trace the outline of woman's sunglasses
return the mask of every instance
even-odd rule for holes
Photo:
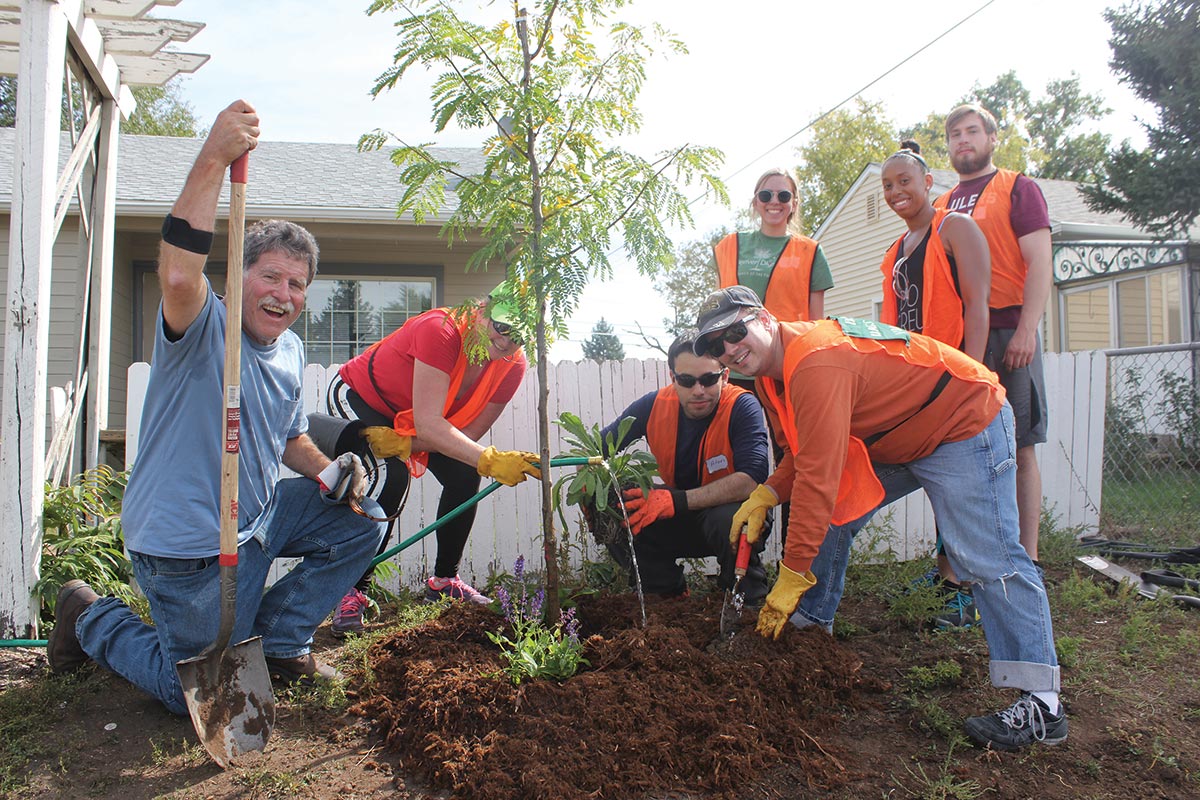
[[[756,194],[758,201],[764,204],[771,202],[773,197],[778,197],[779,202],[785,204],[790,202],[794,196],[792,192],[787,190],[781,190],[777,192],[770,190],[763,189],[758,191]]]
[[[674,381],[681,387],[687,389],[693,388],[698,381],[702,387],[709,388],[715,385],[720,379],[724,373],[724,370],[708,373],[699,376],[695,376],[688,374],[674,374]]]
[[[754,316],[746,319],[740,320],[727,328],[720,334],[706,342],[706,353],[714,358],[718,358],[724,354],[725,348],[725,343],[735,344],[743,340],[748,334],[747,322],[753,321]]]
[[[521,337],[514,331],[514,327],[510,324],[498,321],[493,319],[491,323],[494,330],[497,334],[508,337],[512,343],[519,346],[523,344]]]

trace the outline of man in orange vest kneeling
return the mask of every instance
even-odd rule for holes
[[[853,536],[882,504],[922,487],[932,503],[949,561],[962,580],[972,582],[989,648],[992,684],[1022,690],[1018,700],[1004,710],[965,720],[966,733],[979,745],[1008,751],[1038,742],[1055,745],[1067,739],[1067,720],[1058,696],[1060,681],[1046,591],[1038,572],[1019,540],[1013,414],[995,374],[963,353],[932,338],[868,320],[839,317],[813,322],[780,322],[766,310],[750,288],[736,285],[710,294],[701,305],[695,350],[756,379],[756,390],[785,440],[783,460],[768,480],[756,488],[735,515],[728,535],[758,539],[766,512],[786,497],[799,512],[791,514],[778,580],[767,597],[757,623],[760,634],[777,639],[803,599],[810,614],[839,600],[845,564],[833,566],[817,553],[846,552],[837,536]]]
[[[728,373],[715,358],[693,354],[695,331],[677,337],[667,352],[672,384],[635,400],[601,435],[615,435],[620,420],[631,416],[635,420],[620,447],[644,437],[657,462],[662,483],[644,497],[641,488],[627,491],[624,499],[644,592],[676,597],[688,591],[683,568],[677,559],[716,556],[720,565],[719,587],[731,588],[736,548],[731,546],[727,535],[738,507],[767,476],[769,470],[768,437],[761,405],[753,394],[728,383]],[[767,594],[766,577],[759,553],[765,542],[765,536],[758,542],[742,585],[748,605],[759,605]],[[626,568],[630,567],[628,544],[608,546],[614,558]]]

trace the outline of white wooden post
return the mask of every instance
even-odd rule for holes
[[[37,621],[31,590],[37,579],[42,534],[41,523],[44,496],[46,387],[55,193],[64,66],[68,21],[59,4],[45,0],[26,0],[22,3],[12,201],[5,327],[5,355],[0,437],[0,580],[0,638],[36,635]]]
[[[102,103],[99,148],[96,170],[96,186],[92,204],[92,281],[91,285],[88,378],[85,456],[85,468],[93,468],[98,465],[100,432],[108,426],[109,374],[110,368],[113,272],[118,141],[121,115],[115,99],[104,99]]]

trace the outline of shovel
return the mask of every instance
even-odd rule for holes
[[[747,572],[751,554],[751,547],[743,530],[740,536],[734,571],[734,582],[732,587],[726,591],[720,619],[720,631],[722,639],[730,639],[736,631],[736,624],[740,619],[745,600],[744,592],[740,592],[740,585]]]
[[[216,641],[197,656],[176,663],[188,710],[199,739],[213,759],[224,769],[238,754],[264,749],[275,723],[275,703],[260,636],[229,646],[236,615],[238,550],[237,546],[240,398],[241,307],[247,153],[230,165],[231,203],[229,226],[229,248],[226,296],[227,306],[226,346],[224,367],[225,411],[220,500],[220,621]]]

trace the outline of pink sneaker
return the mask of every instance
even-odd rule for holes
[[[364,612],[370,607],[370,601],[365,594],[356,588],[352,588],[342,599],[334,614],[331,631],[336,638],[344,638],[348,633],[362,634],[365,629],[363,618]]]
[[[426,602],[435,602],[444,597],[448,597],[452,599],[464,599],[477,604],[486,605],[491,603],[491,599],[457,577],[450,578],[432,577],[428,578],[425,594]]]

